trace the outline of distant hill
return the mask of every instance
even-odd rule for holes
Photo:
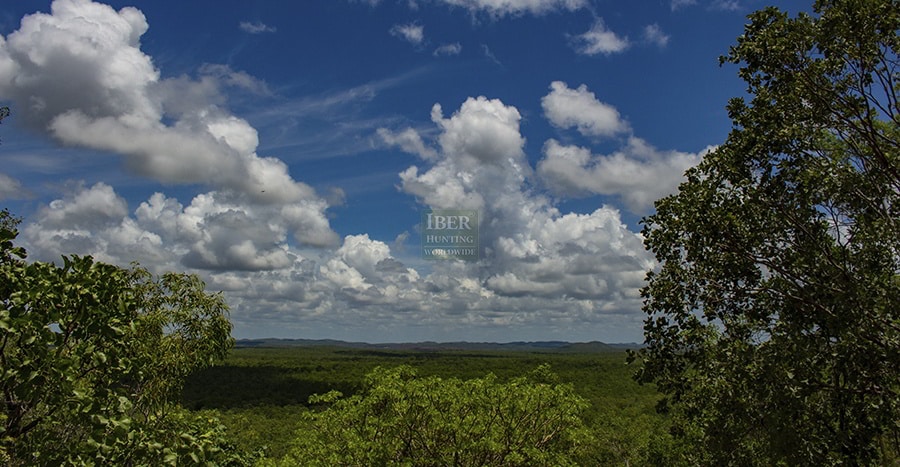
[[[480,351],[492,350],[503,351],[558,352],[577,352],[582,353],[619,351],[627,349],[637,349],[643,345],[635,343],[626,343],[608,344],[596,341],[577,343],[561,341],[515,342],[503,343],[479,342],[452,342],[382,343],[375,344],[327,339],[291,339],[265,338],[263,339],[238,339],[235,346],[239,348],[266,347],[303,347],[322,346],[344,348],[377,349],[394,350],[431,350],[438,351],[447,350]]]

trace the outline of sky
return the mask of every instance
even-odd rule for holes
[[[654,200],[676,192],[684,172],[725,140],[731,128],[726,102],[746,92],[734,66],[718,64],[745,26],[748,14],[766,5],[758,0],[308,0],[293,2],[217,0],[163,1],[15,0],[0,5],[0,102],[13,112],[0,126],[0,205],[23,219],[18,240],[32,260],[59,261],[61,255],[78,254],[125,266],[135,261],[154,272],[177,271],[199,274],[210,291],[222,292],[230,306],[235,338],[279,337],[380,342],[461,341],[566,341],[643,342],[640,287],[657,262],[643,247],[640,219],[653,212]],[[428,260],[422,253],[422,213],[443,208],[478,213],[478,261]],[[806,3],[778,2],[789,11],[809,8]]]

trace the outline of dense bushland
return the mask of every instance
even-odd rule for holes
[[[520,396],[531,390],[541,395],[548,413],[566,413],[571,444],[546,446],[546,454],[563,456],[550,463],[530,462],[521,465],[554,465],[567,459],[590,465],[636,465],[659,464],[673,448],[667,429],[667,419],[654,411],[658,397],[653,386],[640,386],[631,379],[634,368],[626,365],[624,352],[572,353],[553,352],[437,351],[379,350],[326,347],[240,348],[234,349],[223,364],[196,372],[185,385],[183,406],[221,419],[237,444],[247,451],[264,450],[271,464],[306,465],[312,458],[324,456],[330,439],[335,446],[346,445],[342,436],[356,436],[340,430],[356,422],[391,425],[403,420],[397,413],[376,412],[372,405],[379,394],[406,394],[403,404],[417,404],[421,407],[470,405],[474,416],[489,420],[489,399],[497,399],[493,410],[501,410],[513,417],[517,409],[501,407],[502,394]],[[335,390],[346,396],[310,404],[310,396]],[[409,423],[427,423],[432,427],[448,422],[432,419],[424,416]],[[421,401],[426,385],[434,397]],[[482,387],[481,400],[471,388]],[[308,444],[319,440],[317,451]],[[357,439],[357,446],[366,446],[365,441]],[[539,374],[528,374],[541,367]],[[555,401],[549,394],[560,396]]]

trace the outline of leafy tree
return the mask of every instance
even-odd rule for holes
[[[556,466],[575,465],[579,449],[588,437],[579,416],[587,403],[568,385],[555,383],[548,367],[542,366],[530,375],[501,383],[491,374],[483,378],[467,380],[419,377],[409,365],[391,369],[378,368],[368,375],[365,394],[344,398],[337,392],[312,397],[311,402],[330,405],[326,410],[309,412],[307,422],[310,428],[298,430],[297,446],[283,463],[290,465],[356,466],[405,465],[428,466],[464,465],[501,465],[505,466],[538,465]]]
[[[900,73],[899,5],[896,0],[820,0],[814,4],[814,14],[789,15],[773,7],[753,13],[744,33],[721,62],[738,64],[752,99],[735,98],[727,106],[735,126],[724,144],[688,173],[678,193],[657,202],[656,213],[644,219],[646,244],[662,264],[660,270],[650,273],[644,295],[646,349],[640,379],[657,383],[677,421],[677,434],[693,443],[694,462],[719,465],[850,465],[896,461],[900,440],[900,182]]]
[[[0,210],[0,230],[12,232],[16,231],[18,225],[21,221],[21,219],[12,215],[10,211],[6,208]]]
[[[179,462],[241,463],[243,459],[225,440],[223,429],[215,420],[195,417],[172,403],[186,374],[220,359],[232,345],[226,305],[221,295],[205,293],[203,283],[195,276],[174,273],[156,277],[138,266],[127,269],[97,262],[89,257],[63,257],[64,265],[25,261],[25,250],[13,245],[16,221],[4,210],[0,217],[0,327],[0,390],[5,404],[0,414],[0,460],[7,465],[173,465]]]

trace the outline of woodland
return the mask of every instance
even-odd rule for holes
[[[645,246],[658,260],[642,289],[645,341],[639,349],[402,349],[337,346],[235,346],[224,295],[209,291],[197,275],[173,272],[156,275],[136,264],[124,268],[73,254],[54,264],[29,260],[27,251],[15,243],[20,220],[7,210],[0,211],[0,395],[0,463],[13,466],[106,465],[495,466],[640,465],[779,466],[900,465],[900,63],[900,5],[897,0],[817,0],[811,13],[789,14],[771,6],[750,14],[743,34],[719,61],[737,66],[748,91],[726,105],[734,127],[726,140],[687,173],[677,192],[656,202],[654,212],[642,220]],[[10,108],[1,108],[0,119],[11,117]]]
[[[302,347],[289,346],[256,348],[237,346],[223,363],[194,373],[186,382],[181,402],[186,409],[219,419],[242,450],[268,458],[276,465],[293,465],[299,461],[290,454],[297,449],[297,438],[315,432],[316,420],[304,415],[322,408],[321,403],[310,403],[310,397],[336,390],[346,395],[367,391],[367,376],[379,369],[407,368],[415,371],[416,379],[440,378],[434,383],[443,385],[452,380],[472,381],[493,375],[495,384],[502,385],[544,367],[548,382],[571,388],[566,397],[558,402],[568,404],[581,399],[581,409],[577,412],[582,439],[578,452],[569,461],[574,465],[660,465],[672,447],[665,417],[655,411],[659,397],[653,387],[639,385],[633,379],[634,367],[627,364],[625,352],[620,350],[592,351],[541,351],[370,349],[332,346]],[[449,395],[447,399],[472,397],[470,393]],[[508,465],[499,463],[462,463],[457,465]],[[537,463],[541,465],[567,465],[557,458],[556,463]],[[513,465],[536,465],[529,461]],[[544,403],[552,403],[551,398],[544,396]],[[499,403],[501,397],[493,397],[493,403]]]

